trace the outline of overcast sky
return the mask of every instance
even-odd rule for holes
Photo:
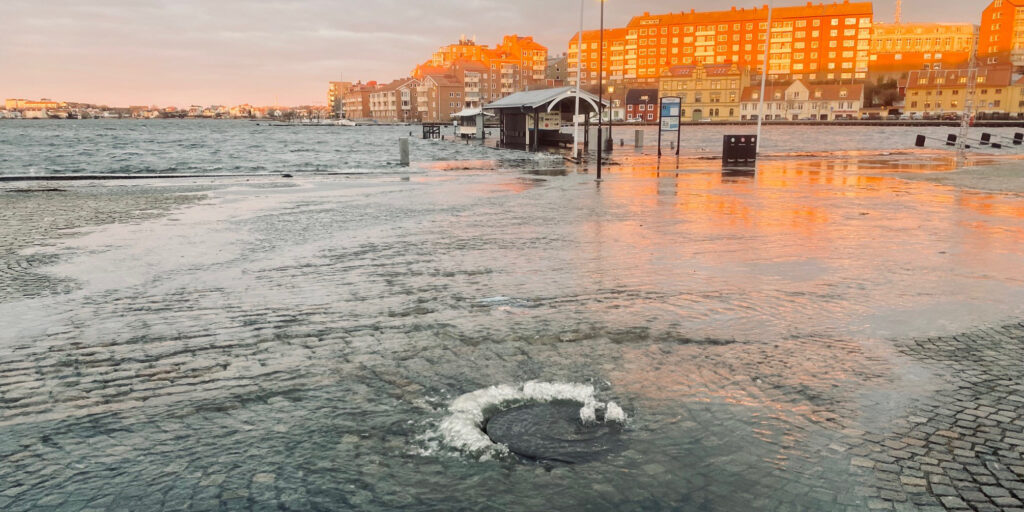
[[[578,25],[578,0],[52,0],[5,0],[0,22],[0,97],[46,98],[116,105],[263,104],[324,104],[327,80],[388,80],[409,74],[414,65],[427,59],[436,47],[456,41],[460,34],[477,35],[479,43],[493,45],[505,34],[533,35],[553,53],[562,53]],[[690,10],[721,10],[731,5],[721,0],[607,0],[606,26],[623,26],[634,14]],[[963,21],[978,23],[987,0],[904,0],[905,21]],[[892,21],[895,0],[875,2],[875,20]],[[598,0],[587,0],[587,29],[598,27]],[[738,7],[753,7],[765,2],[735,1]],[[779,5],[803,5],[802,0],[783,1]]]

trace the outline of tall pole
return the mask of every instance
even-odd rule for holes
[[[573,157],[578,160],[581,160],[581,153],[579,147],[579,122],[580,100],[580,94],[582,70],[583,40],[584,16],[584,6],[585,0],[580,0],[580,27],[577,40],[577,64],[576,87],[573,140]]]
[[[973,38],[971,54],[967,74],[967,81],[964,102],[964,110],[962,115],[957,146],[958,157],[961,165],[966,156],[968,147],[966,139],[970,126],[970,119],[973,114],[973,105],[975,98],[976,88],[979,74],[977,56],[979,41],[977,37]]]
[[[603,44],[604,40],[603,36],[604,8],[604,0],[601,0],[600,17],[599,56],[598,88],[599,98],[598,108],[597,151],[597,179],[599,182],[602,178],[602,154],[604,142],[602,126],[603,122],[603,64],[604,48]]]
[[[762,127],[764,115],[764,108],[766,85],[769,62],[769,53],[771,41],[771,29],[773,9],[773,0],[769,4],[768,18],[765,39],[765,47],[760,93],[760,99],[758,111],[758,119],[756,143],[756,151],[758,155],[760,151]]]

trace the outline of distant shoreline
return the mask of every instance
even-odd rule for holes
[[[867,126],[886,127],[960,127],[960,121],[916,120],[834,120],[830,121],[790,120],[765,120],[763,126],[817,126],[840,127],[863,127]],[[114,118],[68,119],[50,118],[46,119],[0,118],[0,122],[87,121],[242,121],[264,123],[287,127],[293,126],[353,128],[357,127],[336,125],[330,122],[322,123],[290,123],[286,121],[273,119],[229,118]],[[975,128],[1024,128],[1024,119],[1016,120],[988,120],[976,121],[971,125]],[[686,127],[702,126],[755,126],[757,121],[705,121],[699,122],[685,121],[679,124]],[[610,126],[617,128],[636,128],[657,127],[658,124],[614,122]],[[401,123],[379,122],[360,125],[359,127],[388,126],[418,126],[424,123],[419,122]],[[591,125],[596,128],[596,123]],[[609,126],[606,122],[603,126]]]

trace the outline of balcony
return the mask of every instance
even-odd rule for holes
[[[1011,63],[1015,66],[1024,66],[1024,50],[1013,50],[1010,57]]]

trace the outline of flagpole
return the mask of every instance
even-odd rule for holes
[[[768,19],[765,40],[765,48],[760,93],[760,99],[758,111],[758,118],[756,144],[756,153],[760,154],[761,137],[764,114],[764,104],[769,62],[769,53],[771,41],[771,27],[774,1],[771,0],[769,6]]]

